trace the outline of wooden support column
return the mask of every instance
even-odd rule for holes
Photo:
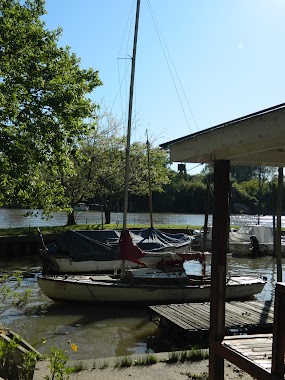
[[[284,379],[284,375],[285,371],[284,369],[285,341],[285,328],[284,324],[285,302],[285,283],[276,283],[275,294],[274,313],[273,334],[272,357],[272,366],[271,370],[272,374],[276,375],[280,377],[280,379]]]
[[[229,223],[228,219],[229,211],[229,177],[230,161],[226,160],[214,161],[214,189],[213,212],[213,225],[212,248],[211,271],[210,323],[209,348],[209,380],[220,380],[224,379],[224,359],[216,353],[216,345],[222,342],[225,332],[225,302],[226,280],[226,269],[227,245],[229,230]]]
[[[276,213],[277,217],[277,227],[275,233],[275,251],[276,255],[277,271],[277,282],[282,282],[282,270],[281,249],[281,226],[282,208],[283,186],[283,167],[279,167],[278,170],[278,178],[277,199]]]

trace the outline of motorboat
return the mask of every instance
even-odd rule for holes
[[[236,256],[247,256],[251,257],[253,252],[253,241],[257,242],[258,246],[258,250],[260,255],[273,255],[274,251],[274,232],[273,227],[261,225],[249,224],[240,227],[239,229],[235,229],[231,228],[229,231],[228,252],[229,252]],[[201,231],[196,231],[196,234],[194,235],[195,241],[193,245],[197,249],[201,250],[203,248],[204,240],[204,229],[199,230]],[[206,234],[206,245],[205,249],[211,252],[212,246],[212,226],[208,226]],[[285,256],[285,243],[284,238],[285,237],[281,236],[281,252],[282,256]]]
[[[87,211],[89,210],[89,206],[85,203],[79,203],[74,206],[74,211]]]

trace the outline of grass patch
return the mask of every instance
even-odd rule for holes
[[[81,371],[85,369],[82,362],[77,362],[79,363],[75,363],[75,365],[73,367],[69,368],[70,373],[76,373]]]
[[[99,369],[105,369],[109,367],[109,365],[108,361],[104,361],[100,366]],[[94,368],[93,368],[94,370],[96,366],[94,362]]]
[[[170,352],[168,358],[167,363],[175,363],[179,362],[180,358],[180,353],[178,352]]]
[[[132,359],[128,356],[125,357],[120,360],[116,362],[115,367],[116,368],[120,367],[121,368],[131,367],[133,364],[133,363]]]
[[[194,349],[190,351],[188,351],[188,359],[186,360],[193,361],[198,361],[210,358],[208,352],[205,351],[200,349]]]
[[[209,379],[209,375],[207,373],[197,374],[193,374],[189,373],[188,375],[188,379],[191,380],[207,380]]]
[[[206,351],[199,349],[190,349],[192,350],[188,350],[171,352],[170,351],[167,363],[173,363],[189,361],[191,362],[198,361],[206,359],[208,359],[208,354]]]
[[[152,354],[147,354],[146,356],[137,358],[134,362],[134,365],[137,366],[152,365],[158,363],[158,360],[156,356]]]

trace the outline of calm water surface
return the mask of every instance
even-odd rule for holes
[[[64,350],[68,349],[68,356],[72,359],[87,359],[137,354],[156,351],[153,347],[149,347],[150,338],[158,334],[157,326],[150,321],[147,307],[106,306],[100,305],[67,304],[55,303],[49,300],[42,292],[38,286],[36,277],[41,272],[41,264],[38,257],[30,257],[26,258],[0,261],[1,272],[11,273],[15,270],[21,270],[23,277],[21,289],[31,289],[31,297],[27,306],[22,311],[10,310],[1,315],[1,323],[20,334],[42,353],[48,353],[51,346],[55,346]],[[228,273],[234,275],[259,275],[267,277],[267,283],[263,292],[255,297],[259,300],[271,300],[276,279],[276,267],[274,259],[270,257],[252,259],[228,258]],[[75,343],[78,347],[78,352],[73,352],[69,349],[68,341]],[[198,263],[192,263],[192,271],[199,271],[200,267]],[[283,277],[285,273],[285,260],[283,266]],[[209,265],[206,271],[210,271]]]
[[[31,216],[25,216],[29,210],[17,209],[8,209],[2,208],[0,211],[0,228],[40,227],[47,226],[62,226],[67,224],[67,214],[63,212],[59,213],[53,213],[48,220],[44,217],[41,210],[34,210],[35,215]],[[199,226],[203,226],[204,222],[204,215],[200,214],[187,214],[165,213],[153,213],[153,224],[163,224],[167,227],[168,225]],[[231,215],[230,220],[231,225],[235,225],[240,226],[249,223],[257,224],[258,222],[263,225],[272,225],[272,216],[267,215],[259,217],[256,215],[238,214],[240,215]],[[102,223],[102,212],[89,210],[85,212],[75,212],[76,223],[81,224],[92,224],[97,225]],[[148,213],[128,213],[128,223],[135,225],[146,224],[150,224],[150,218]],[[123,220],[123,213],[111,213],[111,224],[122,224]],[[285,227],[285,215],[282,219],[282,227]],[[209,217],[209,224],[213,223],[211,214]]]
[[[79,347],[77,352],[68,351],[68,356],[72,359],[86,359],[136,354],[154,351],[149,346],[150,339],[158,333],[156,325],[150,321],[147,307],[137,307],[70,304],[54,303],[47,298],[38,287],[37,276],[41,271],[41,263],[38,257],[10,259],[0,259],[0,271],[10,274],[17,270],[22,271],[23,279],[21,289],[31,289],[31,296],[28,304],[23,311],[10,310],[1,315],[1,323],[20,334],[42,353],[48,353],[51,346],[55,346],[64,350],[69,349],[68,340],[74,343]],[[254,259],[228,258],[228,274],[235,275],[259,275],[267,277],[267,283],[263,292],[256,297],[260,300],[271,300],[276,279],[276,267],[274,259],[270,257]],[[0,228],[44,226],[56,226],[65,225],[67,220],[66,213],[56,213],[47,221],[42,215],[41,210],[37,210],[37,216],[24,216],[28,210],[0,209]],[[180,214],[153,214],[154,224],[202,226],[204,222],[204,215]],[[96,211],[76,212],[76,223],[81,224],[99,224],[103,221],[101,212]],[[257,223],[259,217],[250,215],[231,215],[231,225],[242,225],[248,223]],[[149,224],[149,217],[148,213],[135,213],[128,216],[128,222],[134,224]],[[111,213],[112,223],[122,223],[122,213]],[[272,225],[272,216],[262,216],[259,220],[260,224]],[[199,264],[191,263],[191,271],[200,272]],[[282,226],[285,226],[285,219],[282,219]],[[285,272],[285,261],[282,268]],[[209,223],[213,222],[210,215]],[[209,265],[206,270],[210,271]]]

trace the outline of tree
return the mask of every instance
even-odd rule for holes
[[[230,174],[233,179],[240,183],[240,182],[244,182],[252,179],[258,177],[259,171],[259,167],[257,166],[240,166],[232,165],[230,168]]]
[[[50,178],[59,172],[66,174],[74,168],[70,158],[75,156],[78,148],[78,142],[90,131],[90,124],[85,122],[87,117],[95,116],[96,107],[86,95],[102,84],[97,71],[91,69],[85,70],[80,67],[80,59],[70,52],[70,47],[58,47],[58,40],[61,34],[61,29],[50,31],[45,28],[45,24],[41,19],[45,12],[43,0],[2,0],[0,4],[0,126],[0,205],[18,203],[36,208],[40,204],[48,210],[56,206],[60,208],[67,205],[60,179],[52,182],[45,180],[42,173],[47,173]]]
[[[124,193],[125,169],[126,141],[126,136],[121,134],[121,122],[110,114],[106,113],[98,120],[97,127],[90,136],[81,142],[81,158],[74,161],[74,166],[75,170],[73,174],[63,177],[63,184],[66,190],[65,194],[68,199],[71,206],[73,206],[79,201],[87,200],[89,198],[94,199],[96,203],[102,205],[105,211],[106,223],[110,223],[110,211],[114,209],[117,205],[122,204]],[[141,195],[148,194],[149,190],[148,181],[148,160],[146,144],[139,142],[131,143],[130,154],[129,195]],[[157,147],[150,147],[150,171],[152,191],[163,191],[162,186],[169,182],[168,176],[169,172],[168,166],[168,158],[166,152]],[[74,218],[70,215],[69,223],[74,223]]]

